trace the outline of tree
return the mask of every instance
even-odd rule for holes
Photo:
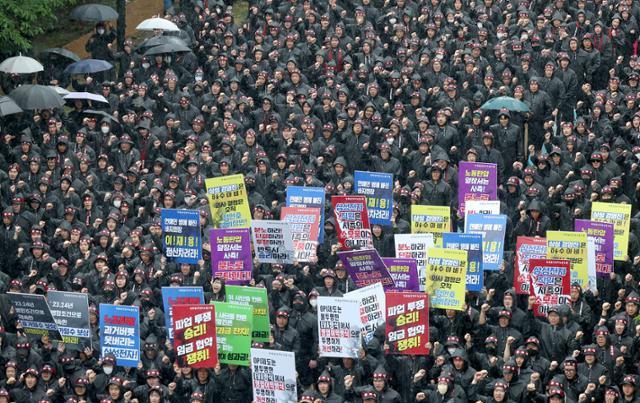
[[[78,0],[0,0],[0,53],[7,55],[28,51],[32,46],[31,42],[32,38],[44,32],[54,26],[57,20],[55,12],[64,7],[75,4]]]

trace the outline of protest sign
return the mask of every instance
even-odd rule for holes
[[[470,215],[465,222],[465,233],[474,233],[483,235],[483,270],[490,270],[492,271],[499,270],[503,260],[504,240],[506,231],[507,217],[504,215],[487,215],[482,214],[478,215]]]
[[[514,287],[517,294],[530,295],[529,263],[530,259],[545,259],[547,256],[547,242],[546,238],[530,237],[517,237],[514,267]]]
[[[174,349],[178,366],[182,367],[205,368],[214,368],[218,362],[216,336],[216,328],[215,324],[216,320],[214,305],[177,305],[173,306],[173,325],[172,329],[174,336]]]
[[[500,214],[500,200],[467,200],[465,203],[464,213],[464,217],[465,221],[469,215],[475,214],[479,214],[496,215]]]
[[[613,271],[614,261],[614,224],[587,220],[575,219],[575,230],[585,232],[588,238],[593,238],[595,243],[596,251],[595,267],[597,275],[602,276],[607,276]]]
[[[393,181],[393,175],[389,173],[357,171],[354,174],[354,194],[366,196],[368,217],[371,225],[376,224],[384,226],[391,225],[392,203]]]
[[[250,366],[250,359],[249,355],[251,346],[252,324],[252,306],[221,302],[212,302],[215,306],[216,329],[218,352],[218,361],[222,364],[232,364],[244,366]]]
[[[251,348],[251,368],[253,391],[253,403],[297,403],[297,376],[295,368],[295,354],[292,352]]]
[[[497,164],[460,161],[458,167],[458,211],[463,214],[465,210],[465,203],[470,200],[497,200]]]
[[[597,292],[597,283],[596,260],[596,242],[595,238],[587,236],[587,255],[588,277],[588,289],[594,293]]]
[[[92,345],[89,318],[88,294],[62,291],[54,291],[52,290],[47,292],[47,301],[52,315],[55,321],[64,343],[69,348],[75,348],[81,350]]]
[[[163,235],[163,247],[164,255],[168,258],[172,258],[175,262],[180,263],[197,264],[202,258],[202,244],[200,226],[200,215],[198,210],[161,209],[161,224]]]
[[[415,355],[424,355],[429,354],[428,344],[429,342],[429,335],[428,296],[423,293],[405,292],[386,292],[386,341],[389,346],[388,353],[392,354]]]
[[[600,202],[594,202],[592,205],[591,216],[591,220],[599,222],[609,223],[614,225],[614,260],[625,260],[624,257],[628,255],[629,234],[631,219],[631,205],[627,204],[608,203]]]
[[[451,231],[450,216],[450,206],[411,205],[411,232],[416,234],[421,233],[432,233],[434,236],[434,242],[435,246],[442,246],[442,234]]]
[[[578,283],[583,289],[587,289],[588,285],[587,237],[587,234],[583,232],[559,231],[547,231],[547,259],[564,259],[571,262],[571,276],[570,278],[571,284]]]
[[[360,289],[346,293],[344,297],[348,299],[353,299],[359,301],[359,309],[361,325],[361,330],[364,334],[364,339],[367,343],[373,338],[376,328],[385,322],[385,297],[384,290],[380,283],[376,283]]]
[[[140,320],[139,307],[135,306],[128,306],[105,304],[100,304],[99,311],[100,321],[100,337],[101,357],[103,358],[108,354],[113,354],[116,358],[116,365],[121,366],[136,368],[140,360]]]
[[[252,341],[256,342],[267,343],[269,339],[270,330],[269,311],[268,297],[266,288],[241,286],[225,286],[226,301],[232,303],[251,306],[253,315],[252,318]]]
[[[172,318],[174,305],[189,305],[204,304],[204,293],[202,287],[162,287],[162,295],[164,311],[165,324],[167,331],[167,336],[172,343],[173,341],[173,323]]]
[[[332,196],[331,200],[335,219],[336,232],[341,250],[364,249],[372,249],[373,245],[366,204],[366,198],[363,196]]]
[[[244,179],[244,175],[240,174],[205,179],[205,184],[207,191],[213,228],[249,228],[251,224],[251,216]]]
[[[47,334],[51,340],[63,340],[54,318],[51,313],[48,305],[43,295],[37,294],[8,293],[9,298],[14,308],[16,315],[26,334],[32,338],[36,339],[40,339],[42,335]]]
[[[415,259],[399,258],[382,258],[382,259],[394,282],[395,286],[387,290],[392,291],[419,291],[419,281],[417,267],[417,263]]]
[[[468,263],[466,277],[466,289],[469,291],[481,291],[484,283],[483,279],[482,238],[482,234],[447,233],[443,233],[443,247],[446,249],[453,249],[464,250],[468,252]]]
[[[555,305],[570,304],[570,263],[568,260],[554,259],[543,259],[529,258],[530,290],[530,295],[536,296],[536,302],[534,305],[534,314],[537,316],[546,316],[549,307]]]
[[[428,250],[427,267],[427,292],[430,297],[431,304],[434,308],[458,310],[462,310],[465,302],[466,277],[467,261],[467,251],[461,250],[438,248],[433,247]]]
[[[269,263],[292,264],[294,261],[294,250],[291,230],[288,223],[280,221],[268,220],[254,220],[252,223],[252,234],[255,256],[260,263]]]
[[[281,220],[289,224],[292,234],[293,245],[295,253],[295,259],[299,262],[313,262],[317,256],[318,234],[321,214],[319,208],[283,207],[281,210]]]
[[[319,347],[320,357],[343,357],[358,358],[359,350],[361,346],[361,337],[360,333],[361,325],[361,321],[359,313],[359,306],[360,302],[356,299],[350,299],[342,297],[327,297],[319,296],[317,300]]]
[[[339,259],[341,260],[349,275],[354,282],[356,288],[361,288],[371,284],[378,283],[384,287],[389,288],[394,286],[394,282],[385,265],[378,253],[376,249],[363,249],[361,250],[338,252]]]
[[[226,284],[248,284],[252,276],[252,258],[251,253],[248,253],[251,249],[250,229],[246,228],[234,229],[226,228],[224,229],[211,229],[210,233],[212,276],[214,278],[218,277],[224,279]]]
[[[325,205],[325,189],[322,187],[311,187],[287,186],[286,193],[286,207],[293,207],[319,208],[321,215],[319,223],[318,242],[321,244],[324,240]]]
[[[396,234],[394,235],[396,258],[414,259],[417,264],[419,283],[419,291],[425,291],[426,287],[426,276],[427,250],[434,246],[433,234]]]

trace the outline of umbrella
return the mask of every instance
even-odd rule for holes
[[[64,97],[64,96],[69,94],[71,92],[66,89],[58,86],[52,86],[52,88],[57,92],[55,93],[59,94],[59,95]]]
[[[505,96],[502,96],[491,99],[482,105],[480,109],[491,110],[497,110],[506,109],[510,111],[519,112],[529,112],[529,107],[524,103],[514,98]],[[524,139],[523,143],[524,149],[524,155],[528,155],[528,122],[524,121]]]
[[[180,46],[188,46],[181,38],[174,36],[170,36],[164,35],[162,36],[155,36],[147,40],[140,44],[138,49],[145,48],[155,47],[160,45],[173,44]]]
[[[176,24],[168,20],[163,18],[156,17],[154,18],[146,19],[139,24],[135,29],[146,31],[160,30],[167,31],[180,31]]]
[[[118,119],[117,121],[114,117],[103,111],[89,109],[85,109],[87,110],[81,111],[86,114],[93,115],[101,116],[110,120],[115,124],[119,124]]]
[[[529,107],[524,103],[514,98],[505,96],[501,96],[489,100],[481,106],[481,109],[490,110],[495,110],[506,109],[510,111],[519,112],[529,112]]]
[[[0,116],[5,116],[20,113],[24,111],[16,104],[14,100],[7,96],[2,96],[0,99]]]
[[[43,109],[59,107],[63,106],[65,102],[53,87],[40,85],[22,85],[12,91],[9,95],[15,102],[18,105],[23,109],[31,110],[36,109]]]
[[[71,92],[63,97],[63,99],[68,100],[86,100],[100,102],[109,104],[109,101],[101,95],[85,92]]]
[[[41,57],[45,57],[50,54],[55,54],[61,56],[74,62],[80,61],[80,58],[74,53],[66,49],[62,48],[48,48],[50,49],[46,49],[41,52]]]
[[[144,53],[144,56],[147,56],[167,53],[182,52],[188,52],[192,50],[188,47],[183,45],[173,44],[163,44],[165,45],[160,45],[152,47]]]
[[[0,71],[11,74],[27,74],[39,72],[44,70],[44,66],[36,60],[30,57],[29,58],[21,55],[13,57],[4,60],[0,65]]]
[[[112,8],[108,6],[100,4],[87,4],[76,7],[71,13],[71,17],[76,20],[90,22],[96,22],[114,20],[118,19],[118,13]]]
[[[103,60],[95,59],[85,59],[71,64],[66,67],[64,71],[67,74],[83,74],[94,73],[104,71],[113,68],[112,64]]]

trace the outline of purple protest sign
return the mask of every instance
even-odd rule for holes
[[[614,224],[579,219],[575,219],[575,231],[586,232],[588,237],[594,238],[596,247],[596,272],[598,276],[607,276],[613,271],[614,261]]]
[[[378,253],[375,249],[366,249],[362,250],[356,250],[352,251],[338,252],[339,257],[353,281],[358,289],[372,284],[381,283],[385,289],[396,286],[394,281]]]
[[[395,287],[386,289],[386,291],[419,291],[419,281],[417,267],[417,262],[415,259],[399,258],[382,258],[383,261],[395,283]]]
[[[235,229],[227,228],[212,229],[210,233],[212,276],[223,278],[226,284],[235,285],[248,285],[252,276],[252,264],[250,230],[247,228],[239,228]]]
[[[466,200],[497,200],[497,165],[489,163],[468,162],[463,161],[459,162],[458,182],[459,213],[464,213],[464,208]]]

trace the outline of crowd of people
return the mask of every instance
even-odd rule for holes
[[[235,22],[232,5],[219,1],[183,0],[166,14],[181,30],[176,36],[192,51],[143,56],[146,49],[129,39],[117,45],[110,24],[99,23],[85,47],[92,57],[113,62],[113,71],[79,77],[64,74],[65,59],[55,53],[43,60],[45,71],[37,76],[39,82],[103,95],[110,104],[72,102],[65,108],[30,111],[0,119],[1,282],[3,291],[46,294],[50,289],[88,293],[94,347],[77,352],[54,340],[27,338],[5,292],[0,298],[0,402],[252,402],[251,370],[243,366],[221,365],[207,370],[178,366],[166,333],[160,288],[164,286],[191,285],[203,286],[207,302],[225,300],[225,281],[211,276],[208,232],[212,226],[204,179],[242,172],[254,219],[278,219],[288,185],[324,187],[326,194],[325,235],[314,264],[279,265],[254,263],[252,286],[267,288],[272,326],[270,342],[257,347],[295,352],[299,402],[440,402],[445,403],[638,402],[640,347],[640,255],[638,214],[640,183],[640,62],[638,58],[640,7],[636,1],[580,0],[470,0],[250,1],[246,21]],[[372,225],[373,244],[382,256],[394,256],[393,234],[409,233],[411,204],[451,206],[453,232],[464,229],[464,216],[458,212],[457,164],[461,161],[497,163],[500,209],[509,218],[502,269],[486,273],[482,292],[468,292],[464,311],[430,310],[429,356],[388,355],[383,325],[362,348],[358,358],[330,359],[318,355],[316,297],[341,295],[354,286],[337,257],[338,245],[330,200],[332,195],[352,195],[355,169],[393,174],[393,212],[390,226]],[[593,201],[632,205],[628,253],[608,278],[598,278],[597,293],[572,285],[570,304],[550,307],[546,318],[534,317],[531,299],[513,292],[513,253],[517,236],[544,236],[548,230],[573,231],[575,219],[588,219]],[[140,305],[142,352],[138,368],[118,367],[113,356],[99,354],[98,304]],[[198,209],[201,215],[204,259],[196,265],[178,264],[162,256],[161,208]],[[529,113],[481,110],[486,100],[505,95],[526,103]],[[11,75],[1,81],[5,94],[27,79]]]

